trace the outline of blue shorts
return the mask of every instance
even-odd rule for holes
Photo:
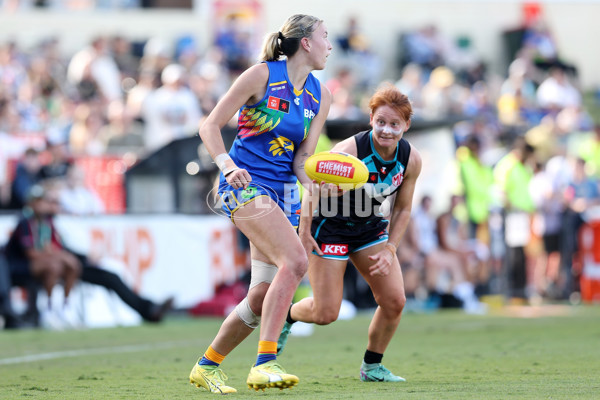
[[[278,204],[294,228],[297,228],[299,224],[300,210],[301,206],[299,189],[296,183],[271,182],[267,183],[253,179],[246,189],[235,189],[230,185],[226,181],[221,174],[218,192],[221,203],[221,211],[228,217],[233,220],[233,215],[239,208],[248,203],[254,201],[259,210],[264,203],[264,213],[260,213],[254,217],[259,218],[269,213],[273,209],[264,202],[264,198],[268,197]]]

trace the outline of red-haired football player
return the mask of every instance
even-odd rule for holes
[[[278,343],[278,354],[283,350],[293,323],[299,321],[324,325],[334,322],[338,317],[343,297],[343,278],[349,258],[368,284],[378,305],[369,328],[367,349],[360,370],[360,377],[362,381],[396,382],[405,380],[392,373],[381,364],[383,355],[399,324],[405,301],[403,278],[396,252],[409,223],[415,185],[421,170],[421,155],[403,137],[404,132],[410,128],[412,108],[408,98],[392,85],[385,85],[376,91],[370,100],[370,122],[372,129],[357,134],[337,144],[333,150],[345,152],[360,158],[369,169],[369,179],[365,185],[355,190],[349,190],[338,196],[305,196],[302,209],[312,209],[318,205],[318,213],[314,218],[311,212],[303,212],[300,222],[299,235],[310,251],[308,272],[313,295],[292,305]],[[380,211],[380,207],[386,198],[395,194],[389,224]]]

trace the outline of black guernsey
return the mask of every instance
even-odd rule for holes
[[[325,218],[332,221],[352,226],[359,223],[372,223],[382,219],[379,209],[382,202],[389,196],[395,193],[400,187],[403,181],[411,150],[410,144],[403,138],[399,141],[396,150],[396,157],[390,161],[384,161],[374,148],[372,136],[372,131],[364,131],[354,135],[357,147],[357,157],[363,161],[369,170],[369,177],[367,183],[358,189],[346,192],[342,197],[321,198],[317,215],[315,219],[319,220]]]

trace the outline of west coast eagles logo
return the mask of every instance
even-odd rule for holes
[[[283,154],[288,151],[293,152],[294,150],[294,145],[292,141],[282,136],[268,142],[272,146],[268,149],[274,156],[278,156]]]

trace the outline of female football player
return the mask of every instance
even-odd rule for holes
[[[402,137],[411,125],[412,108],[408,98],[392,85],[378,89],[369,101],[371,130],[357,134],[337,144],[333,150],[345,152],[358,157],[365,163],[369,170],[369,178],[366,184],[358,189],[346,191],[343,195],[314,198],[318,191],[313,191],[313,197],[305,196],[303,206],[308,203],[318,204],[318,212],[313,219],[312,213],[303,212],[300,223],[299,234],[303,243],[309,243],[310,249],[308,272],[313,295],[292,305],[278,343],[278,354],[282,351],[293,323],[297,321],[326,325],[336,320],[339,313],[343,295],[343,277],[349,258],[369,285],[378,305],[369,328],[366,352],[360,370],[360,377],[363,381],[396,382],[405,380],[393,374],[381,364],[383,355],[399,324],[405,301],[405,296],[402,273],[396,252],[410,219],[413,195],[416,182],[421,170],[421,155]],[[389,222],[381,215],[379,208],[385,198],[395,195]],[[308,210],[314,206],[307,204]]]
[[[224,211],[251,243],[251,281],[248,295],[225,320],[213,341],[190,373],[191,383],[215,393],[231,393],[237,390],[224,384],[226,377],[219,366],[223,359],[261,323],[257,359],[247,378],[248,386],[257,390],[271,387],[286,388],[298,384],[298,377],[286,373],[276,359],[277,341],[294,293],[307,268],[307,254],[296,232],[298,226],[300,203],[296,181],[308,186],[311,182],[303,170],[304,161],[313,153],[330,107],[331,93],[311,74],[312,70],[322,70],[332,49],[325,24],[316,17],[305,15],[292,15],[278,31],[266,36],[261,57],[262,62],[251,67],[241,74],[202,125],[199,132],[203,142],[221,171],[219,193]],[[227,154],[220,131],[238,111],[238,134],[230,150]]]

